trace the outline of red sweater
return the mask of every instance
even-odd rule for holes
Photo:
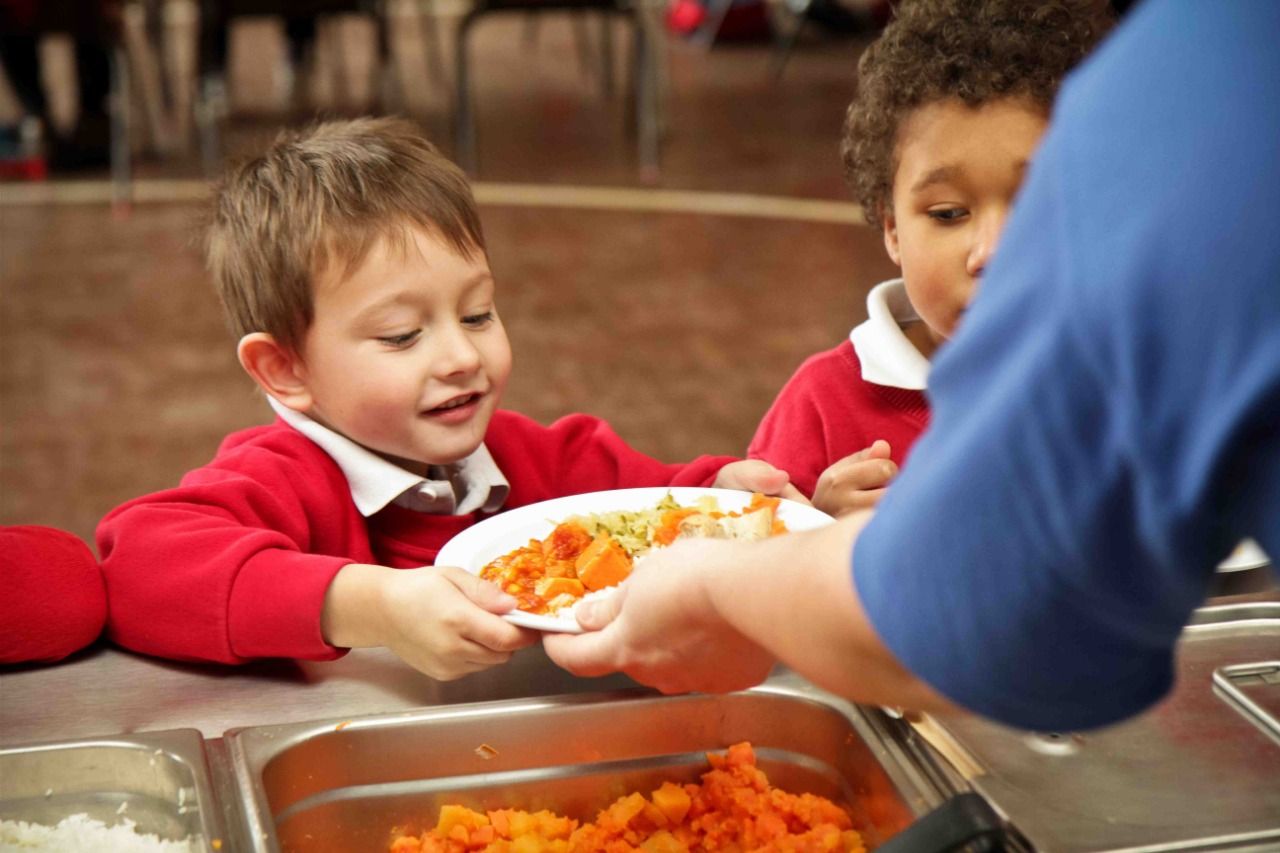
[[[847,339],[836,348],[809,357],[787,383],[763,419],[749,446],[748,457],[763,459],[789,473],[792,484],[811,498],[820,474],[833,463],[882,439],[890,443],[892,459],[901,467],[913,444],[929,423],[929,408],[924,392],[877,385],[863,380],[860,363],[851,342]]]
[[[235,663],[266,656],[329,660],[343,653],[323,640],[319,623],[325,594],[335,574],[348,563],[373,563],[400,568],[430,565],[445,541],[486,516],[480,513],[458,516],[421,514],[392,504],[366,520],[355,508],[348,483],[338,465],[318,446],[279,419],[273,425],[240,431],[226,438],[211,463],[187,474],[176,488],[130,501],[105,516],[96,533],[109,602],[108,636],[126,648],[163,657]],[[546,428],[517,413],[498,411],[484,441],[511,486],[506,509],[557,497],[603,489],[669,485],[709,485],[730,457],[703,457],[683,465],[663,464],[630,448],[601,420],[583,415],[568,416]]]
[[[107,606],[103,580],[96,560],[87,545],[74,535],[54,528],[37,526],[0,527],[0,581],[6,590],[0,598],[0,664],[59,660],[98,639],[105,623]]]

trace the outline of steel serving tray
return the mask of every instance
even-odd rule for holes
[[[1094,732],[1030,733],[1007,728],[973,717],[947,717],[939,721],[980,767],[971,784],[1043,853],[1113,851],[1251,850],[1280,851],[1280,601],[1210,606],[1198,609],[1179,641],[1176,684],[1171,694],[1147,712],[1131,720]]]
[[[317,723],[243,728],[227,732],[225,740],[241,794],[251,849],[259,851],[385,851],[396,826],[414,832],[434,825],[441,804],[457,803],[476,808],[546,808],[585,819],[626,792],[655,789],[662,780],[695,781],[707,767],[705,753],[749,740],[772,783],[789,790],[818,793],[850,806],[857,827],[872,845],[890,837],[938,804],[946,794],[887,741],[872,715],[802,683],[780,679],[750,691],[728,695],[664,697],[645,691],[504,701]]]
[[[83,813],[108,825],[119,825],[126,818],[136,823],[136,831],[169,840],[193,839],[195,849],[213,850],[224,847],[223,823],[213,797],[211,779],[200,732],[193,729],[172,730],[71,740],[0,748],[0,819],[16,820],[52,826],[69,815]]]

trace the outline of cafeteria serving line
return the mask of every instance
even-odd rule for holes
[[[355,649],[336,661],[261,660],[227,666],[143,656],[100,640],[60,661],[0,668],[0,840],[28,847],[57,824],[50,849],[270,850],[575,849],[755,849],[782,835],[821,839],[821,849],[942,850],[1273,850],[1280,842],[1280,726],[1273,693],[1279,680],[1280,594],[1268,556],[1245,545],[1215,572],[1207,598],[1178,638],[1175,690],[1141,715],[1101,730],[1022,731],[956,712],[921,714],[840,699],[781,666],[760,686],[723,695],[660,696],[621,677],[574,678],[533,645],[501,665],[455,681],[431,680],[385,649]],[[878,243],[847,203],[735,193],[644,192],[480,183],[476,191],[521,377],[503,403],[548,421],[568,411],[603,412],[625,437],[664,459],[723,449],[734,454],[796,360],[849,333],[873,283],[894,274]],[[104,504],[171,484],[180,472],[205,461],[226,432],[269,419],[269,410],[236,365],[185,224],[198,214],[187,178],[150,184],[112,219],[103,181],[0,194],[5,230],[4,401],[20,403],[4,434],[5,482],[3,519],[55,522],[88,538]],[[690,485],[579,494],[502,511],[447,541],[438,562],[497,579],[521,604],[509,622],[571,632],[577,624],[549,611],[607,590],[645,549],[685,534],[792,540],[830,520],[804,504],[716,489]],[[147,642],[147,622],[134,620],[132,641]],[[487,315],[467,313],[465,325],[491,328]],[[794,188],[795,176],[753,175]]]

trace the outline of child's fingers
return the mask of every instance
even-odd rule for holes
[[[446,578],[468,599],[490,613],[502,615],[516,608],[519,602],[512,596],[504,592],[496,585],[457,567],[440,567],[440,572]]]
[[[891,455],[891,447],[888,442],[882,439],[878,439],[868,446],[844,458],[841,462],[846,462],[850,463],[868,460],[879,459],[888,460]]]
[[[778,494],[779,497],[807,505],[811,505],[811,501],[797,488],[789,482]]]
[[[883,487],[889,483],[898,472],[897,465],[890,460],[881,458],[865,459],[856,459],[849,457],[824,471],[820,479],[825,479],[829,488],[840,490],[865,490]]]

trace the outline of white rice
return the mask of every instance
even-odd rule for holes
[[[164,840],[153,834],[144,834],[137,831],[135,822],[126,818],[117,826],[109,826],[84,814],[75,814],[63,819],[54,827],[14,820],[0,820],[0,853],[33,853],[38,850],[53,853],[71,853],[81,851],[112,853],[197,853],[198,847],[190,837],[179,841]]]

